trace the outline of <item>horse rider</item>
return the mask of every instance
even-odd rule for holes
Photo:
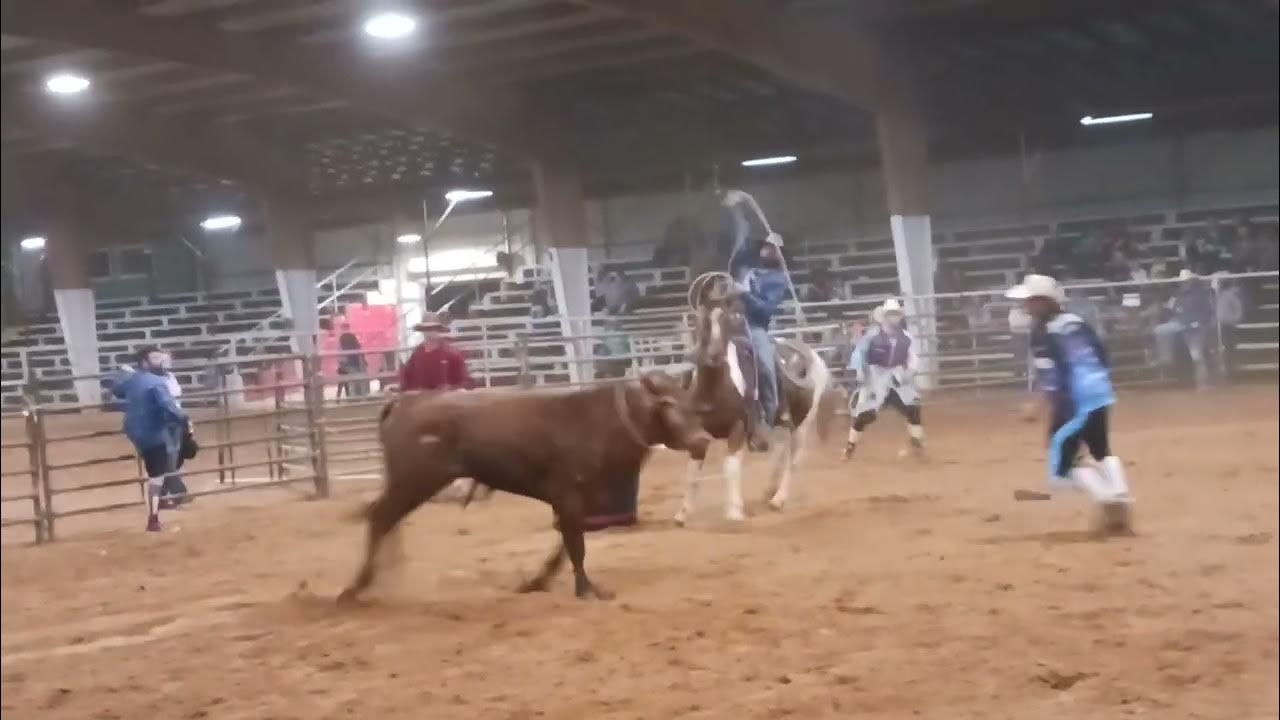
[[[923,451],[924,432],[921,414],[921,400],[914,383],[919,361],[910,333],[905,329],[905,318],[900,302],[890,297],[873,311],[873,324],[864,334],[851,354],[849,365],[855,375],[856,389],[850,397],[850,414],[852,421],[843,455],[843,460],[849,460],[855,452],[861,433],[876,419],[879,409],[885,405],[893,407],[906,417],[912,451],[919,454]]]
[[[785,297],[787,286],[782,254],[782,237],[771,232],[757,251],[748,240],[749,226],[741,206],[747,196],[739,190],[730,190],[725,195],[723,203],[733,222],[735,242],[729,265],[730,273],[734,279],[743,308],[757,373],[757,404],[750,416],[751,434],[750,446],[753,450],[762,451],[768,448],[767,432],[774,424],[779,405],[775,350],[768,331],[772,319]]]

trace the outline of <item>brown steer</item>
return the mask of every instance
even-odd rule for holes
[[[351,585],[340,594],[339,601],[350,600],[373,582],[377,553],[388,533],[406,516],[457,478],[469,477],[489,488],[541,500],[552,506],[562,538],[538,574],[521,587],[522,592],[543,590],[567,554],[574,568],[576,596],[607,596],[592,585],[584,570],[583,521],[611,477],[629,477],[638,472],[655,444],[686,450],[696,459],[704,456],[710,437],[703,431],[677,380],[656,372],[639,379],[620,381],[578,390],[520,390],[498,389],[405,398],[384,409],[380,432],[386,467],[386,482],[382,494],[366,510],[369,532],[365,562]]]

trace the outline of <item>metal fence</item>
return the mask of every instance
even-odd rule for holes
[[[399,369],[413,348],[371,348],[331,353],[293,353],[223,358],[183,368],[202,382],[185,388],[181,399],[195,423],[201,454],[181,470],[193,498],[265,488],[301,488],[308,496],[327,497],[333,482],[380,477],[382,461],[376,431],[378,412],[394,389]],[[50,401],[64,394],[56,386],[87,378],[65,377],[50,381],[32,380],[23,386],[24,408],[3,415],[3,528],[30,526],[36,543],[54,540],[65,519],[128,510],[142,514],[146,478],[131,446],[122,436],[114,398],[84,405]],[[518,387],[568,385],[573,377],[591,377],[593,383],[652,370],[678,372],[686,368],[693,337],[687,312],[591,320],[589,333],[566,337],[547,327],[500,321],[461,324],[455,345],[470,357],[470,371],[480,386]],[[962,396],[992,388],[1022,388],[1029,382],[1026,333],[1009,319],[1014,305],[995,290],[907,299],[908,318],[923,347],[921,374],[933,394]],[[1086,316],[1103,334],[1112,355],[1113,375],[1119,385],[1177,381],[1180,366],[1157,363],[1156,329],[1168,320],[1168,302],[1180,281],[1121,282],[1068,285],[1066,309]],[[1244,313],[1232,323],[1214,322],[1204,331],[1214,382],[1231,382],[1250,373],[1274,380],[1277,366],[1277,274],[1224,276],[1209,284],[1216,312],[1229,303],[1228,292],[1244,296]],[[803,305],[803,321],[781,311],[774,335],[800,337],[820,352],[840,377],[860,328],[883,297]],[[590,366],[592,373],[571,373],[573,366]],[[359,355],[365,362],[343,363],[341,359]],[[91,376],[109,386],[108,374]]]

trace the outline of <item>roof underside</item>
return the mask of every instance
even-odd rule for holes
[[[425,19],[418,39],[401,49],[375,48],[358,31],[368,4],[351,0],[120,0],[125,21],[164,23],[226,43],[203,53],[167,47],[150,26],[136,38],[102,29],[102,43],[69,43],[68,38],[97,38],[82,32],[11,30],[8,0],[4,35],[0,39],[5,104],[4,163],[26,166],[53,163],[121,196],[235,192],[236,180],[175,150],[169,156],[145,157],[107,135],[85,143],[73,132],[52,132],[44,114],[25,114],[22,108],[50,104],[41,84],[48,73],[72,68],[92,77],[94,111],[130,127],[201,128],[198,143],[211,136],[251,137],[269,155],[272,177],[320,198],[412,192],[461,185],[526,187],[527,167],[507,145],[486,141],[484,121],[455,134],[421,120],[448,111],[457,97],[504,98],[491,112],[495,121],[517,108],[548,110],[574,145],[593,193],[662,186],[716,162],[787,150],[833,166],[874,156],[874,126],[866,109],[797,87],[731,54],[591,2],[556,0],[412,0],[402,3]],[[1277,14],[1274,0],[1051,1],[981,0],[771,0],[772,11],[875,34],[897,48],[894,57],[916,76],[937,155],[1012,147],[1019,132],[1050,142],[1075,139],[1081,115],[1154,109],[1159,129],[1276,122],[1277,111]],[[348,79],[385,93],[352,97],[291,61],[271,63],[271,47],[303,57],[332,56],[356,66]],[[379,101],[415,94],[412,117]]]

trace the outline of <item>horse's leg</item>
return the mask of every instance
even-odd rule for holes
[[[674,519],[677,525],[684,526],[692,516],[696,507],[697,496],[703,461],[690,459],[686,469],[686,485],[684,497],[681,506]]]
[[[728,443],[728,450],[723,465],[726,487],[726,504],[725,513],[728,520],[735,522],[745,520],[744,505],[742,494],[742,459],[744,454],[746,442],[746,434],[744,425],[739,424],[731,434]]]
[[[778,484],[776,491],[769,501],[769,506],[775,510],[781,511],[790,497],[795,468],[804,450],[804,435],[803,428],[789,430],[786,444],[780,455],[783,460],[781,471],[781,480]]]

